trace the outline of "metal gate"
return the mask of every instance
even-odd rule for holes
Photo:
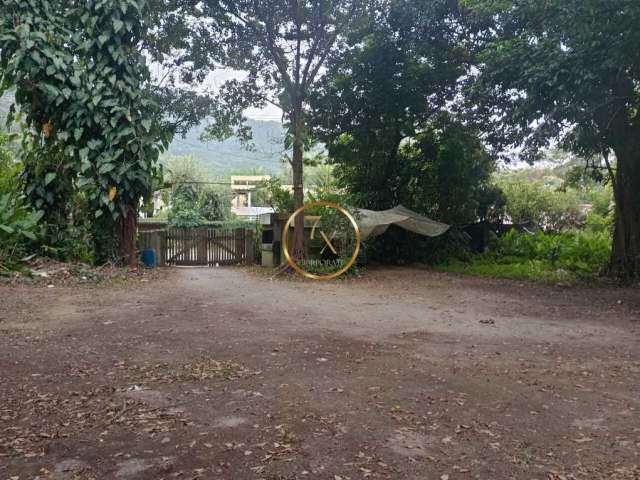
[[[195,266],[236,265],[253,263],[255,244],[253,231],[245,228],[192,228],[190,229],[171,229],[140,231],[139,236],[140,248],[153,248],[156,252],[158,265]]]

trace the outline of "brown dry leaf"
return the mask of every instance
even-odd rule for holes
[[[45,138],[49,138],[51,135],[53,131],[53,126],[51,120],[50,120],[45,123],[44,123],[42,127],[43,133]]]
[[[574,442],[579,443],[585,443],[593,441],[593,439],[589,437],[580,437],[582,438],[574,439],[573,440]]]

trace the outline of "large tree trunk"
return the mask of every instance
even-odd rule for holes
[[[137,205],[127,205],[125,208],[125,214],[120,218],[119,227],[119,240],[120,254],[123,262],[131,268],[136,268],[138,265],[138,261],[135,241],[137,230]]]
[[[632,281],[640,279],[640,149],[631,145],[623,149],[616,149],[617,165],[615,176],[614,191],[616,207],[615,227],[611,261],[611,273],[625,281]]]
[[[304,205],[303,168],[304,140],[303,142],[304,124],[301,104],[294,109],[293,127],[294,141],[293,146],[292,167],[294,207],[296,210]],[[293,258],[300,259],[304,258],[304,215],[297,215],[294,220],[293,251]]]

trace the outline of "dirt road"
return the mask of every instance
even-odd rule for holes
[[[269,479],[398,479],[421,480],[492,479],[640,479],[640,291],[629,289],[547,287],[462,277],[411,269],[369,270],[363,278],[326,284],[269,279],[243,269],[175,269],[162,280],[118,287],[70,288],[0,287],[0,479]]]

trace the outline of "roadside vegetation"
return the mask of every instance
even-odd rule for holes
[[[600,177],[592,177],[584,167],[576,165],[576,158],[550,151],[547,160],[552,166],[545,168],[530,168],[501,172],[494,176],[494,186],[501,194],[503,200],[500,214],[503,231],[490,231],[486,251],[474,254],[455,255],[438,263],[438,268],[450,271],[499,278],[508,278],[522,280],[537,280],[555,283],[571,283],[592,281],[606,273],[606,267],[611,254],[611,236],[613,228],[614,206],[611,186]],[[509,230],[504,230],[505,226],[514,226]]]
[[[381,210],[401,205],[456,228],[435,241],[392,230],[365,245],[368,259],[396,263],[421,262],[483,275],[574,281],[607,274],[628,282],[640,279],[640,128],[637,60],[639,4],[625,0],[613,8],[603,0],[553,0],[546,2],[469,0],[416,2],[409,0],[299,2],[295,10],[285,1],[262,2],[167,2],[129,0],[71,3],[60,0],[8,0],[0,20],[0,104],[8,124],[0,137],[0,272],[10,272],[33,254],[93,264],[137,265],[136,233],[139,217],[154,215],[153,200],[161,191],[168,208],[156,218],[182,228],[236,221],[230,213],[229,190],[208,180],[210,174],[192,157],[162,163],[162,156],[173,138],[200,126],[203,140],[235,138],[251,149],[250,108],[280,107],[285,134],[282,140],[283,175],[263,184],[254,199],[280,212],[290,212],[307,200],[333,200],[352,207]],[[247,73],[224,82],[214,91],[200,88],[203,80],[222,66]],[[492,233],[479,251],[465,233],[466,226],[486,224]],[[295,222],[294,244],[298,254],[304,254],[301,222]],[[526,160],[533,167],[515,169]]]
[[[498,278],[541,281],[552,283],[574,283],[594,280],[601,275],[611,252],[610,232],[602,231],[598,232],[580,231],[557,233],[538,232],[533,234],[525,234],[512,231],[495,240],[488,252],[470,257],[466,261],[454,258],[437,266],[440,270]]]

